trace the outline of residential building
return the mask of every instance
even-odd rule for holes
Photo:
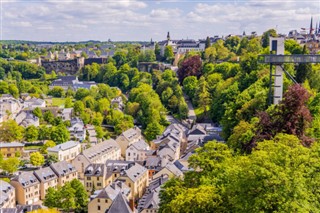
[[[58,185],[58,177],[53,170],[49,167],[44,167],[46,168],[41,168],[35,171],[34,170],[34,175],[37,177],[40,182],[40,199],[42,200],[44,199],[49,187],[55,188],[56,189]]]
[[[49,89],[51,89],[56,86],[62,87],[66,92],[69,88],[76,91],[77,89],[82,88],[89,89],[98,85],[93,81],[79,81],[77,76],[59,76],[58,79],[54,80],[49,86]]]
[[[98,140],[96,131],[94,126],[92,125],[87,125],[86,128],[86,130],[88,134],[89,138],[89,142],[94,145],[98,143]]]
[[[16,116],[21,110],[23,105],[22,105],[20,101],[14,98],[10,95],[10,96],[5,95],[7,94],[3,94],[0,98],[0,122],[6,121],[9,119],[14,119]]]
[[[20,113],[15,117],[15,121],[16,121],[18,125],[25,127],[32,126],[32,125],[38,127],[40,124],[40,119],[32,113],[33,112],[22,110],[24,111],[20,111]]]
[[[41,108],[46,107],[46,104],[45,100],[37,98],[30,98],[32,99],[25,100],[23,104],[24,108],[34,109],[38,107]]]
[[[21,155],[24,151],[24,144],[17,142],[5,143],[7,142],[0,142],[0,152],[3,156],[8,158],[9,157],[14,157],[17,152],[20,152]]]
[[[144,193],[149,184],[149,180],[148,171],[145,167],[142,166],[137,163],[134,164],[127,169],[120,173],[120,177],[117,179],[123,181],[131,188],[131,196],[133,201],[135,201],[143,196]]]
[[[18,204],[23,205],[30,205],[40,200],[40,183],[39,181],[33,173],[34,172],[24,172],[11,179],[11,180],[10,184],[15,188],[16,200]]]
[[[97,144],[96,145],[82,151],[72,162],[72,163],[80,174],[80,178],[83,178],[84,171],[86,167],[90,164],[97,163],[106,163],[107,160],[119,160],[121,157],[121,151],[119,146],[118,145],[115,140],[111,139],[110,139]]]
[[[170,162],[157,173],[153,176],[153,179],[160,178],[158,177],[166,175],[170,178],[175,177],[182,178],[183,176],[183,172],[180,170],[179,169],[173,162]]]
[[[145,160],[150,149],[149,145],[142,139],[140,139],[140,140],[131,144],[126,150],[126,160],[129,161],[143,161]]]
[[[61,113],[61,117],[63,121],[70,121],[72,117],[73,112],[73,108],[65,108],[63,109],[62,109]]]
[[[1,208],[0,211],[2,213],[20,213],[33,212],[33,211],[46,208],[47,207],[45,207],[41,205],[17,205],[16,207],[12,208]]]
[[[141,130],[137,127],[136,126],[134,127],[129,129],[124,132],[116,138],[116,142],[117,142],[121,149],[121,155],[124,156],[126,155],[126,150],[128,147],[130,145],[144,138],[142,138]]]
[[[84,174],[84,184],[85,188],[89,195],[90,194],[91,194],[93,190],[100,190],[106,187],[108,182],[108,179],[111,178],[109,174],[107,177],[107,171],[106,164],[104,163],[100,164],[91,164],[85,169]]]
[[[133,210],[132,210],[128,204],[128,202],[122,193],[118,193],[117,197],[115,198],[110,207],[108,211],[108,213],[132,213],[135,211]]]
[[[149,178],[152,178],[154,174],[161,170],[163,166],[165,166],[168,162],[168,160],[166,159],[161,159],[159,156],[155,155],[150,155],[152,156],[147,156],[147,157],[144,163],[144,168],[145,166],[148,170],[149,174]]]
[[[108,179],[108,184],[111,184],[112,181],[114,181],[123,174],[123,172],[131,167],[136,163],[131,161],[113,160],[108,160],[106,161],[107,171],[107,176],[112,178]]]
[[[157,152],[157,155],[159,155],[161,159],[168,159],[170,161],[174,161],[179,159],[180,157],[180,144],[178,142],[174,141],[169,141],[169,142],[165,144],[160,146]]]
[[[50,167],[58,177],[58,186],[63,186],[65,183],[70,182],[74,179],[77,179],[78,175],[78,173],[75,167],[71,164],[65,161],[59,161],[61,162],[57,162],[50,165]]]
[[[13,186],[6,182],[2,180],[0,180],[0,209],[7,208],[14,208],[16,205],[15,190]]]
[[[86,136],[86,132],[85,127],[83,122],[80,118],[76,117],[74,118],[72,118],[70,124],[71,122],[71,127],[68,128],[69,132],[70,132],[70,136],[75,138],[77,140],[81,141],[85,140]]]
[[[131,193],[130,192],[130,188],[124,183],[120,181],[116,181],[114,182],[108,186],[100,190],[96,190],[92,196],[90,197],[90,201],[88,205],[88,213],[103,213],[107,212],[112,204],[112,203],[118,195],[120,192],[127,199],[125,200],[129,200],[130,198]]]
[[[111,101],[111,106],[113,106],[113,108],[118,110],[123,111],[125,106],[124,104],[121,96],[120,96],[113,98]]]
[[[161,188],[162,185],[168,180],[168,176],[164,175],[165,176],[160,176],[157,178],[151,181],[146,191],[146,192],[143,196],[139,201],[137,209],[139,213],[154,213],[158,212],[160,204],[160,200],[159,195]]]
[[[47,149],[48,153],[48,154],[57,156],[58,160],[61,161],[65,160],[63,161],[71,162],[74,158],[80,154],[81,150],[81,145],[79,142],[73,141],[70,141],[63,143]]]

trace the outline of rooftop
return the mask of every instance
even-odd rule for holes
[[[34,172],[35,176],[41,181],[39,182],[47,182],[52,180],[57,179],[57,175],[54,172],[50,167],[44,167],[46,168],[41,168],[35,171]]]
[[[6,143],[8,142],[0,142],[0,148],[5,148],[9,147],[7,148],[12,147],[22,147],[25,145],[23,144],[18,142],[14,142],[8,143],[10,142]]]
[[[47,149],[49,153],[50,152],[55,152],[64,151],[70,149],[79,145],[81,143],[74,141],[69,141],[64,143],[63,143]]]

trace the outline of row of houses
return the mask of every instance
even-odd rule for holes
[[[22,172],[17,175],[11,179],[10,184],[0,180],[0,187],[1,191],[0,202],[0,208],[14,208],[16,205],[16,203],[20,205],[31,205],[36,203],[39,201],[44,199],[46,194],[49,187],[57,188],[58,186],[62,186],[67,183],[77,178],[77,171],[74,166],[69,163],[65,161],[54,163],[47,167],[41,168],[37,170],[28,172]]]

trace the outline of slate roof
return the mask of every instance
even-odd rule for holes
[[[107,140],[97,144],[94,146],[84,150],[82,154],[89,160],[91,161],[93,159],[110,152],[110,150],[115,149],[120,149],[118,145],[115,140],[111,139],[109,139]]]
[[[55,152],[64,151],[70,149],[79,145],[79,142],[73,141],[69,141],[61,144],[56,145],[55,147],[51,147],[46,150],[49,152]]]
[[[153,167],[157,167],[161,165],[161,158],[158,156],[149,156],[146,158],[145,165],[147,168]]]
[[[0,148],[15,147],[24,147],[25,145],[21,143],[17,142],[9,142],[11,143],[4,142],[0,142]]]
[[[150,148],[148,144],[143,140],[140,139],[140,140],[130,145],[132,146],[136,148],[136,149],[141,151],[144,150],[149,150]]]
[[[106,173],[106,165],[104,164],[89,164],[91,165],[87,166],[84,172],[84,175],[87,176],[104,176]]]
[[[122,135],[129,141],[133,140],[140,137],[141,135],[141,131],[138,127],[134,127],[132,128],[131,128],[127,130],[120,135]]]
[[[27,188],[31,186],[33,186],[39,184],[39,181],[33,173],[34,172],[24,172],[20,174],[13,178],[12,181],[14,181],[19,182],[22,186],[23,188]]]
[[[46,168],[41,168],[35,171],[34,170],[34,174],[40,181],[41,182],[47,182],[58,178],[57,176],[54,172],[50,167],[44,167]]]
[[[109,185],[103,189],[101,190],[96,191],[93,196],[91,196],[92,199],[97,198],[101,198],[114,200],[119,193],[121,193],[125,196],[128,196],[130,193],[130,187],[127,186],[124,182],[120,181],[116,181],[114,182],[113,182]]]
[[[108,213],[132,213],[132,211],[129,206],[126,199],[125,199],[123,194],[122,193],[118,193],[118,194],[114,200],[113,201],[109,209],[109,210],[105,211]]]
[[[14,191],[15,191],[14,187],[8,183],[2,180],[0,180],[0,206],[4,205],[2,204],[6,202],[7,202],[8,198],[9,198],[9,194]]]
[[[144,167],[136,163],[134,163],[136,164],[132,166],[123,172],[125,173],[124,176],[126,176],[132,180],[134,182],[140,178],[146,171],[147,173],[147,169]]]
[[[58,177],[63,176],[76,172],[76,171],[75,167],[71,164],[65,161],[59,161],[61,162],[54,163],[50,165],[50,168],[55,172]]]

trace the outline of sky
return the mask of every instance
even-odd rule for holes
[[[172,39],[185,39],[189,38],[198,39],[216,35],[223,36],[231,34],[240,35],[244,31],[248,34],[255,30],[259,35],[268,29],[275,28],[278,32],[287,34],[291,30],[295,29],[299,30],[303,27],[309,28],[312,15],[314,24],[320,21],[320,0],[234,0],[125,0],[0,0],[0,39],[7,40],[60,41],[77,41],[96,40],[105,41],[109,39],[116,41],[150,41],[151,37],[155,41],[165,40],[168,30]]]

